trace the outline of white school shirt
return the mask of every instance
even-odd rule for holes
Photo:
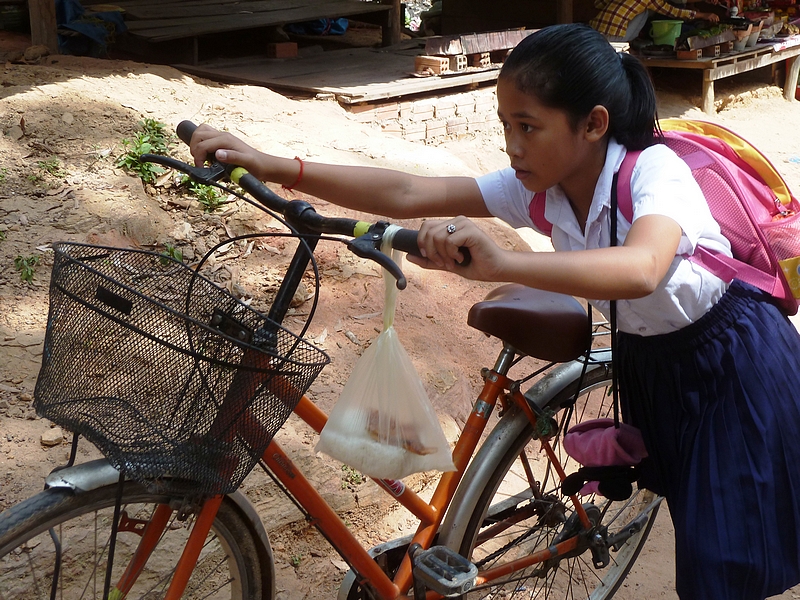
[[[633,220],[651,214],[669,216],[681,226],[682,234],[676,255],[667,273],[654,292],[643,298],[617,300],[617,323],[620,331],[645,336],[663,334],[678,330],[699,319],[718,301],[729,285],[697,264],[686,259],[698,245],[731,256],[730,245],[712,216],[700,189],[686,163],[664,144],[657,144],[642,151],[632,172],[631,181]],[[546,191],[545,219],[553,225],[551,239],[556,251],[602,248],[610,246],[610,198],[613,176],[617,172],[626,153],[626,148],[612,139],[609,143],[604,167],[597,182],[584,233],[579,225],[566,196],[558,184]],[[522,186],[511,167],[476,178],[489,213],[516,227],[535,227],[529,213],[529,206],[534,194]],[[620,213],[617,228],[618,245],[623,244],[631,225]],[[586,299],[596,308],[609,318],[609,301]]]

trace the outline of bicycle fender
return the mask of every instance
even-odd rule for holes
[[[518,409],[508,411],[492,430],[480,448],[463,477],[450,504],[440,531],[438,543],[457,551],[465,529],[480,497],[494,471],[494,466],[509,446],[521,433],[530,424],[525,414]],[[529,402],[542,408],[570,384],[580,378],[583,367],[583,361],[573,361],[557,367],[536,383],[524,395]],[[591,352],[590,364],[586,368],[587,374],[599,368],[608,368],[611,358],[610,350],[605,349]]]
[[[57,488],[70,490],[77,493],[89,491],[118,483],[120,472],[105,459],[97,459],[68,467],[62,467],[51,472],[45,479],[46,488],[50,489]],[[275,596],[275,578],[273,553],[266,530],[261,519],[253,506],[248,500],[244,494],[237,490],[227,496],[227,500],[232,501],[245,520],[250,524],[252,530],[261,546],[260,550],[262,567],[267,568],[268,572],[264,579],[272,584],[273,589],[271,597]]]
[[[58,468],[50,473],[45,480],[45,488],[65,488],[76,492],[89,491],[119,482],[120,472],[105,459],[97,459],[88,462],[66,467]]]
[[[254,506],[240,490],[237,490],[232,493],[226,495],[226,499],[233,502],[249,524],[257,540],[261,546],[259,551],[262,569],[266,569],[267,573],[262,573],[262,583],[266,586],[270,586],[271,590],[266,598],[275,598],[276,594],[276,582],[274,557],[268,535],[263,523]]]

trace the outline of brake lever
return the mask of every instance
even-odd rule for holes
[[[388,271],[396,280],[396,287],[400,290],[406,289],[407,281],[401,269],[388,255],[383,253],[377,246],[380,242],[382,238],[382,232],[369,232],[357,238],[355,238],[347,242],[347,246],[355,255],[375,262]]]
[[[195,181],[202,184],[210,185],[222,179],[227,173],[226,165],[218,162],[214,162],[208,167],[196,167],[184,162],[168,156],[152,154],[142,154],[139,158],[139,162],[147,162],[159,164],[173,169],[190,176]]]

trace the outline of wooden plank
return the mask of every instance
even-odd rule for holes
[[[441,55],[476,54],[510,49],[516,46],[522,39],[531,34],[535,30],[513,29],[499,31],[429,37],[426,42],[425,53],[429,55]]]
[[[31,30],[31,41],[32,45],[46,45],[52,54],[59,54],[57,32],[57,25],[54,0],[28,0],[30,24]]]
[[[793,56],[800,54],[800,47],[797,47],[775,53],[771,50],[755,54],[749,58],[732,62],[714,61],[718,63],[711,70],[711,78],[715,80],[746,72],[758,68],[782,61]]]
[[[462,72],[448,76],[421,78],[411,77],[414,67],[414,52],[405,50],[380,51],[368,48],[357,48],[320,53],[312,57],[278,61],[268,61],[261,57],[254,57],[247,59],[230,59],[205,63],[201,65],[174,65],[180,69],[209,79],[230,82],[245,83],[312,95],[320,93],[334,94],[341,103],[350,104],[405,96],[426,92],[467,87],[496,80],[500,69],[494,68],[480,71]]]
[[[127,22],[129,34],[146,38],[153,42],[160,42],[187,37],[243,30],[331,17],[346,17],[362,14],[391,11],[391,5],[371,5],[361,2],[353,2],[346,0],[335,1],[318,6],[250,14],[229,15],[220,17],[191,17],[182,19],[135,21]]]
[[[320,6],[326,3],[322,1],[282,0],[266,0],[251,2],[222,2],[218,0],[209,0],[200,2],[173,2],[137,7],[126,8],[125,16],[126,20],[140,20],[144,21],[181,18],[189,16],[196,17],[235,14],[242,14],[266,12],[313,6]]]
[[[450,35],[448,36],[433,36],[426,38],[425,55],[437,55],[454,56],[464,54],[460,35]]]
[[[681,60],[673,58],[659,58],[643,56],[636,56],[648,66],[653,67],[700,69],[712,69],[717,67],[745,62],[761,56],[774,54],[772,47],[763,45],[752,50],[718,57],[705,57],[695,60]]]

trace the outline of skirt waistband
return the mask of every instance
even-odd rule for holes
[[[620,339],[624,339],[625,343],[644,350],[657,350],[661,352],[683,352],[694,349],[717,337],[739,320],[744,311],[756,304],[767,303],[775,307],[774,303],[768,294],[744,282],[735,279],[721,298],[708,312],[695,322],[677,331],[653,336],[641,336],[619,332]]]

